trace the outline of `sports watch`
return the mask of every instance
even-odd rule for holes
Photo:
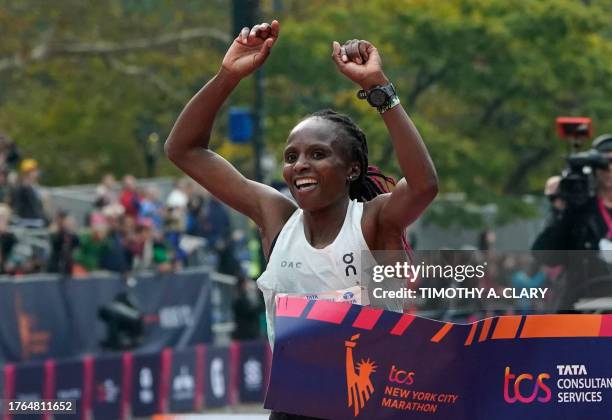
[[[366,99],[369,104],[377,109],[381,114],[400,103],[393,84],[390,83],[382,86],[376,86],[369,90],[359,90],[356,96],[360,99]]]

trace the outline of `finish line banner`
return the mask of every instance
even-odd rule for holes
[[[283,297],[278,302],[276,316],[276,336],[271,377],[265,408],[285,412],[329,419],[479,419],[514,420],[566,418],[586,420],[607,418],[612,411],[612,364],[610,360],[612,345],[612,315],[540,315],[496,317],[465,325],[453,324],[346,303],[307,300],[294,297]]]

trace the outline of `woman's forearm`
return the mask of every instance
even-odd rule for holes
[[[211,133],[215,118],[220,108],[240,81],[240,79],[232,76],[222,68],[187,104],[179,116],[165,144],[165,152],[172,161],[182,154],[196,148],[208,148]]]
[[[408,190],[403,186],[394,196],[408,198],[408,204],[413,204],[413,199],[417,198],[419,202],[431,201],[437,193],[437,176],[434,166],[420,135],[401,105],[397,105],[382,114],[383,119],[391,136],[392,141]],[[332,58],[341,73],[367,91],[377,86],[387,85],[389,81],[383,71],[381,58],[379,52],[369,41],[352,40],[347,42],[342,46],[337,42],[333,42]],[[400,206],[404,206],[404,204],[400,201]]]
[[[437,191],[438,181],[436,171],[434,165],[425,145],[418,131],[403,108],[400,104],[384,112],[382,116],[390,135],[402,173],[412,193],[416,195],[434,193],[433,196]]]

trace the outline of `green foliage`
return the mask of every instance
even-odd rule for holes
[[[335,92],[333,105],[349,112],[368,130],[374,160],[391,172],[397,172],[390,145],[381,122],[368,108],[343,100],[356,89],[346,83],[325,62],[309,64],[332,38],[366,38],[374,42],[382,53],[386,69],[427,143],[440,176],[442,192],[465,192],[467,204],[497,203],[499,223],[530,214],[534,211],[518,197],[525,193],[540,193],[545,177],[560,171],[565,147],[554,137],[554,118],[559,115],[589,115],[600,130],[612,130],[610,106],[605,93],[610,92],[611,74],[610,35],[605,23],[612,2],[580,2],[563,0],[501,1],[470,0],[438,2],[410,0],[315,3],[309,11],[299,17],[299,24],[288,15],[290,28],[284,32],[284,54],[270,65],[286,85],[289,76],[294,87],[294,109],[302,111],[314,97],[322,105],[329,104],[330,91]],[[439,205],[440,219],[432,215],[432,220],[455,220],[462,224],[480,224],[483,220],[473,211],[465,211],[466,202]],[[302,71],[286,72],[287,68],[298,68],[309,63]],[[316,84],[310,75],[320,75]],[[273,138],[280,143],[283,134]],[[304,27],[317,29],[309,32]]]
[[[588,1],[562,0],[340,0],[332,1],[262,0],[263,16],[280,18],[282,35],[265,67],[265,135],[268,151],[279,157],[288,132],[300,118],[318,109],[329,106],[351,114],[368,133],[372,161],[397,176],[398,170],[383,122],[373,110],[355,98],[356,87],[341,77],[330,58],[332,40],[369,39],[381,50],[387,74],[399,90],[403,102],[426,140],[440,177],[442,193],[464,192],[468,204],[496,203],[500,223],[529,214],[529,207],[519,198],[526,193],[540,193],[546,177],[561,170],[565,146],[554,137],[554,118],[559,115],[591,115],[597,133],[612,131],[612,102],[607,98],[612,89],[612,34],[606,23],[612,11],[612,0]],[[31,57],[21,65],[0,71],[0,128],[16,139],[26,155],[40,159],[48,185],[95,181],[105,172],[145,174],[146,137],[153,131],[164,139],[184,103],[216,71],[228,44],[218,37],[207,36],[145,48],[108,53],[84,52],[57,52],[39,60],[41,46],[107,43],[119,45],[136,40],[146,40],[195,28],[206,28],[230,38],[230,1],[110,0],[106,2],[49,2],[0,0],[0,70],[4,58]],[[441,204],[430,217],[433,221],[456,220],[470,225],[482,223],[464,203]],[[253,83],[246,80],[231,99],[233,104],[248,105],[253,99]],[[232,148],[232,159],[250,174],[250,152]],[[221,114],[213,143],[221,147],[226,137],[226,115]],[[159,173],[177,173],[160,155]]]
[[[171,2],[154,0],[137,1],[85,2],[75,1],[51,2],[24,1],[20,3],[0,1],[0,26],[9,29],[0,42],[0,59],[18,54],[34,57],[36,49],[44,46],[53,52],[44,60],[28,59],[22,66],[0,71],[0,128],[16,140],[24,155],[39,159],[44,172],[43,182],[53,185],[96,182],[104,172],[145,176],[149,134],[156,133],[165,138],[182,105],[217,69],[225,44],[213,39],[205,38],[144,49],[101,54],[85,49],[82,53],[74,54],[52,50],[59,45],[86,44],[91,50],[101,42],[119,45],[127,41],[151,39],[165,33],[175,33],[187,28],[216,27],[225,35],[228,18],[222,7],[202,10],[200,2],[190,1],[176,5]],[[163,156],[160,141],[156,150],[162,172],[174,171]]]

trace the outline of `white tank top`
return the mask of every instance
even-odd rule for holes
[[[363,204],[352,199],[348,205],[346,217],[339,233],[331,244],[321,249],[313,248],[306,238],[304,230],[304,217],[302,209],[297,209],[286,223],[279,234],[269,259],[266,270],[259,278],[257,283],[265,298],[268,333],[271,344],[274,340],[274,324],[275,298],[278,293],[297,294],[310,294],[361,286],[361,265],[362,251],[369,251],[361,229],[361,220],[363,212]]]

